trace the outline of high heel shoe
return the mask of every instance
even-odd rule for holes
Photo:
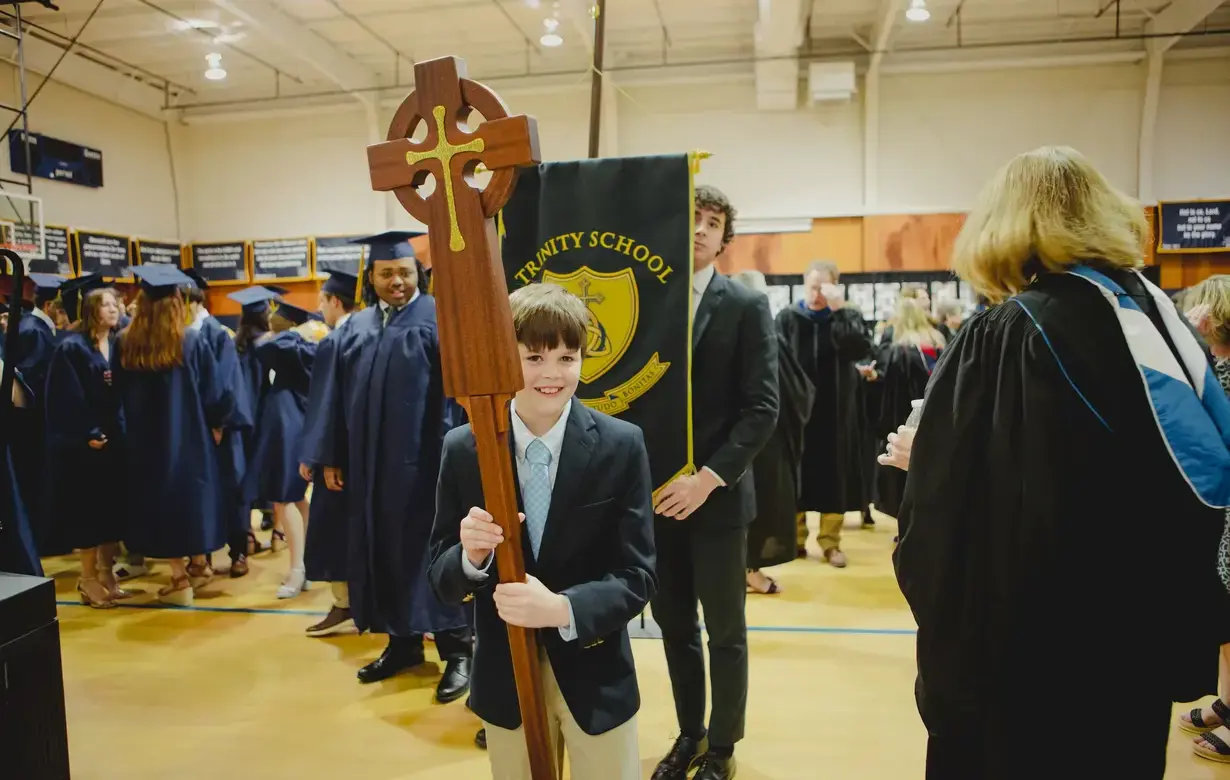
[[[81,577],[77,583],[77,590],[80,596],[82,604],[95,609],[110,609],[116,606],[110,595],[110,591],[96,578]],[[91,583],[95,590],[100,590],[106,595],[96,596],[90,592]]]
[[[287,599],[292,598],[307,590],[309,585],[304,569],[291,569],[286,580],[279,588],[276,595],[278,599]]]
[[[101,584],[108,590],[111,599],[116,601],[127,599],[134,597],[136,593],[119,587],[117,578],[111,566],[104,566],[100,565],[97,572],[98,578]]]
[[[270,550],[275,553],[279,552],[287,548],[288,546],[284,532],[277,529],[273,530],[271,535]]]
[[[184,576],[177,578],[173,578],[170,585],[159,590],[158,596],[159,602],[179,606],[192,606],[194,593],[189,576]]]

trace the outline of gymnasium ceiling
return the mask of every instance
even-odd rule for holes
[[[24,18],[38,26],[27,40],[27,65],[44,73],[76,35],[81,34],[56,76],[65,82],[152,114],[169,105],[197,112],[403,96],[412,82],[412,62],[453,53],[466,59],[471,75],[500,89],[562,86],[587,81],[593,29],[588,0],[101,0],[57,0],[59,12],[23,2]],[[859,68],[936,69],[964,63],[966,68],[994,60],[1069,59],[1071,64],[1138,60],[1150,53],[1230,46],[1230,2],[1215,0],[608,0],[605,66],[617,81],[628,84],[732,74],[789,84],[806,77],[808,62],[853,60]],[[209,53],[221,54],[222,80],[205,79]],[[924,1],[931,18],[921,23],[907,19],[906,9]],[[549,19],[558,19],[559,46],[543,45]],[[15,59],[11,45],[0,54]]]

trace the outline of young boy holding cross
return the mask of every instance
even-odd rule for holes
[[[656,590],[652,503],[648,458],[640,429],[590,409],[574,398],[585,350],[588,313],[583,302],[554,284],[533,284],[517,290],[510,299],[525,385],[513,399],[510,412],[527,582],[499,584],[493,552],[504,539],[502,530],[485,509],[475,439],[468,424],[449,432],[444,442],[431,551],[430,583],[441,602],[458,604],[474,596],[477,647],[473,662],[470,706],[483,722],[494,780],[530,780],[530,771],[505,623],[538,630],[544,695],[553,745],[565,744],[573,776],[590,780],[640,780],[636,717],[641,702],[626,624],[643,610]]]

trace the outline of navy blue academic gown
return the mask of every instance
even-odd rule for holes
[[[123,540],[126,512],[123,502],[126,498],[123,423],[119,397],[114,384],[109,360],[82,334],[69,332],[59,343],[50,362],[46,385],[47,446],[51,467],[48,472],[49,496],[48,508],[59,544],[71,549],[84,549]],[[92,449],[88,442],[106,438],[103,449]],[[113,350],[115,339],[113,335],[109,340]]]
[[[227,533],[232,555],[246,553],[247,533],[251,528],[250,501],[246,500],[243,487],[247,466],[245,439],[254,428],[255,406],[232,339],[217,319],[210,316],[201,321],[198,331],[209,346],[224,386],[233,389],[235,399],[230,413],[224,423],[223,437],[216,449],[219,467],[219,479],[218,483],[220,522]]]
[[[46,475],[49,471],[46,446],[45,414],[46,376],[58,341],[54,330],[32,312],[23,312],[18,328],[18,352],[15,356],[15,369],[20,372],[31,394],[28,408],[14,410],[14,441],[21,443],[14,453],[13,464],[39,555],[48,556],[71,552],[57,538],[47,506],[48,499]]]
[[[249,472],[254,461],[256,442],[256,423],[260,419],[262,404],[269,387],[268,370],[262,366],[254,351],[254,343],[250,343],[244,352],[238,352],[239,371],[251,409],[253,424],[252,428],[243,432],[243,445]],[[243,481],[242,500],[250,509],[256,502],[256,480],[249,478],[245,475]]]
[[[163,371],[128,371],[122,367],[123,336],[117,341],[112,354],[112,372],[125,415],[131,487],[129,494],[130,518],[125,540],[131,551],[155,558],[174,558],[212,552],[226,544],[225,530],[219,520],[219,466],[211,429],[222,429],[234,413],[235,391],[219,371],[207,340],[191,329],[184,334],[182,365]]]
[[[303,428],[309,388],[317,345],[292,331],[285,331],[254,345],[252,351],[265,372],[272,370],[275,375],[260,404],[255,433],[255,446],[247,478],[253,482],[251,493],[261,502],[291,503],[303,500],[306,494],[307,483],[299,474],[299,444]]]
[[[347,580],[348,536],[347,508],[348,496],[344,483],[341,491],[329,490],[324,481],[324,465],[341,468],[344,478],[347,467],[345,455],[346,429],[336,427],[343,423],[342,416],[332,414],[328,403],[337,393],[335,350],[351,320],[347,320],[318,343],[311,379],[300,447],[301,460],[313,469],[313,486],[305,553],[305,567],[308,580],[324,582],[341,582]],[[327,447],[338,460],[333,463],[320,463],[312,461],[312,454],[326,450],[325,440],[331,441]]]
[[[434,518],[436,484],[446,423],[434,298],[421,294],[383,326],[378,305],[355,314],[341,332],[333,356],[334,395],[329,404],[332,414],[342,416],[332,425],[346,432],[347,467],[343,474],[349,497],[350,533],[348,577],[352,613],[359,629],[402,637],[468,627],[463,608],[443,605],[436,599],[426,579],[430,534]],[[307,454],[312,463],[338,464],[336,437],[313,442],[315,451]]]
[[[36,545],[28,511],[24,501],[13,464],[12,447],[15,431],[8,432],[9,445],[0,452],[0,572],[38,576],[44,575]],[[29,398],[30,393],[19,371],[14,380],[22,385]]]

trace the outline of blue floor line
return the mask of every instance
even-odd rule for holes
[[[265,615],[285,615],[307,617],[323,617],[328,613],[323,611],[296,609],[199,606],[181,606],[156,603],[141,603],[139,604],[117,604],[117,608],[134,609],[175,610],[194,612],[230,613]],[[788,633],[854,635],[916,635],[916,629],[890,629],[798,626],[755,626],[749,625],[746,629],[750,632],[767,633]],[[57,600],[57,606],[74,607],[85,607],[78,600]]]

